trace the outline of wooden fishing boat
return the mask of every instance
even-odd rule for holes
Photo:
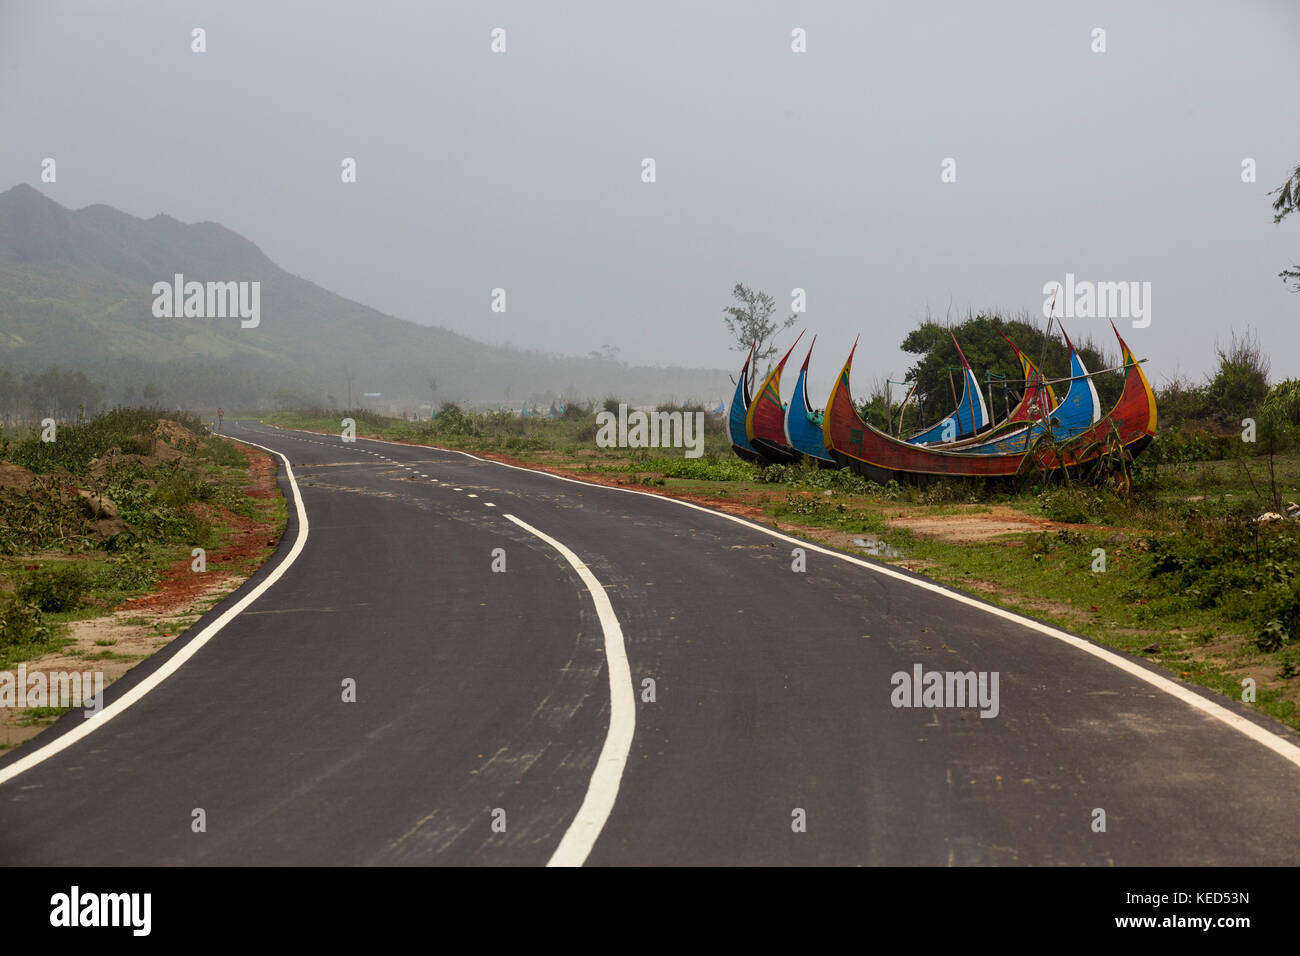
[[[955,441],[974,436],[988,427],[991,423],[987,407],[977,379],[954,336],[952,336],[963,371],[963,392],[955,410],[947,417],[934,425],[906,439],[909,444],[930,445]]]
[[[786,410],[785,431],[788,445],[803,456],[815,462],[821,467],[838,467],[825,447],[822,431],[822,414],[812,408],[807,399],[806,379],[813,347],[815,343],[815,336],[798,375],[791,399]]]
[[[1125,369],[1124,389],[1110,414],[1067,441],[1058,442],[1045,430],[1024,449],[1012,453],[972,454],[965,450],[917,446],[892,437],[862,420],[853,401],[848,382],[856,343],[830,394],[823,423],[823,439],[835,462],[881,484],[891,480],[922,482],[938,477],[986,478],[1010,478],[1033,466],[1049,473],[1063,468],[1075,470],[1117,449],[1134,456],[1152,440],[1156,425],[1156,404],[1154,394],[1141,368],[1116,329]]]
[[[803,333],[801,332],[784,356],[765,378],[750,407],[746,421],[746,434],[751,446],[767,461],[778,464],[789,464],[798,460],[801,454],[790,445],[785,429],[786,409],[781,399],[780,386],[783,369]]]
[[[1002,420],[979,434],[946,442],[935,442],[930,446],[961,447],[985,441],[1012,432],[1024,422],[1041,419],[1044,409],[1053,409],[1058,403],[1055,393],[1033,361],[1020,350],[1011,339],[999,330],[1004,339],[1013,350],[1022,368],[1024,388],[1017,403]],[[919,435],[907,440],[912,443],[919,443]]]
[[[744,460],[757,463],[763,461],[762,457],[750,443],[746,431],[746,423],[751,403],[751,367],[754,357],[754,346],[744,364],[740,373],[727,418],[728,432],[733,451]]]
[[[1047,413],[1036,420],[1016,423],[1014,428],[1000,431],[991,437],[982,437],[975,441],[942,446],[946,449],[971,454],[1010,454],[1024,452],[1042,435],[1049,433],[1056,442],[1067,441],[1082,433],[1101,419],[1100,402],[1092,378],[1069,339],[1065,336],[1071,369],[1070,386],[1065,397]]]
[[[1026,387],[1021,399],[1005,421],[1009,423],[1041,419],[1043,409],[1051,409],[1058,405],[1058,400],[1050,384],[1046,383],[1041,372],[1037,367],[1002,330],[998,329],[999,333],[1014,352],[1021,365]]]

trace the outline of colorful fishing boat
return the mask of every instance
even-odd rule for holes
[[[1021,399],[1005,420],[1009,423],[1041,419],[1044,409],[1052,409],[1059,404],[1051,385],[1045,382],[1041,372],[1037,367],[1002,330],[997,330],[1013,351],[1020,363],[1026,387]]]
[[[953,339],[963,370],[963,394],[952,414],[929,428],[906,439],[909,444],[928,445],[951,442],[974,436],[988,427],[990,423],[989,414],[977,379],[954,335]]]
[[[824,418],[823,439],[835,462],[881,484],[891,480],[921,482],[938,477],[987,478],[1012,478],[1029,466],[1048,472],[1064,469],[1075,470],[1118,448],[1130,456],[1138,453],[1153,439],[1156,425],[1156,400],[1139,364],[1117,332],[1125,369],[1124,389],[1110,414],[1064,443],[1054,440],[1045,430],[1028,447],[1013,453],[971,454],[969,450],[923,447],[894,438],[863,421],[853,402],[848,382],[856,343],[830,394]]]
[[[839,467],[826,449],[822,432],[822,413],[812,408],[807,399],[806,381],[812,350],[816,341],[815,336],[798,375],[791,399],[786,410],[785,431],[788,445],[803,456],[815,462],[821,467]]]
[[[781,399],[780,386],[783,369],[803,333],[801,332],[784,356],[769,373],[754,398],[749,410],[745,426],[750,445],[764,458],[771,463],[788,464],[797,461],[801,454],[790,445],[785,429],[786,409]]]
[[[754,357],[754,346],[744,364],[740,373],[727,418],[729,436],[733,451],[744,460],[754,462],[763,461],[762,457],[750,443],[746,431],[746,423],[751,403],[751,367]]]
[[[1042,435],[1049,433],[1056,442],[1067,441],[1082,433],[1099,421],[1101,416],[1100,401],[1090,374],[1069,339],[1065,335],[1071,369],[1070,386],[1064,398],[1053,408],[1039,419],[1019,423],[1010,431],[1002,430],[996,436],[943,447],[969,454],[1012,454],[1024,452]]]
[[[1053,409],[1058,403],[1053,390],[1035,364],[1015,344],[1011,339],[999,330],[999,332],[1014,352],[1022,368],[1024,388],[1016,405],[1009,409],[1007,416],[989,429],[977,435],[948,442],[935,442],[946,447],[957,447],[988,440],[994,437],[1007,434],[1019,423],[1040,419],[1044,409]],[[914,436],[909,442],[916,443],[919,436]]]

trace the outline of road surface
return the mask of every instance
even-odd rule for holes
[[[109,711],[89,732],[76,712],[0,761],[0,864],[227,864],[540,865],[552,863],[620,864],[1073,865],[1292,864],[1300,855],[1300,752],[1295,735],[1221,698],[1210,698],[1130,659],[941,590],[905,573],[806,547],[806,572],[792,571],[794,542],[727,516],[652,496],[559,479],[446,451],[227,422],[227,433],[283,454],[280,479],[292,514],[282,545],[266,567],[177,641],[108,688]],[[998,674],[997,716],[981,717],[979,707],[897,707],[893,674],[927,671]]]

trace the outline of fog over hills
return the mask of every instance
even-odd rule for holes
[[[107,386],[106,402],[130,401],[146,384],[159,388],[166,404],[244,408],[299,402],[347,405],[351,378],[352,405],[361,405],[363,392],[383,393],[374,403],[414,405],[450,400],[485,403],[516,403],[558,396],[600,399],[613,394],[631,403],[696,400],[714,403],[730,394],[728,371],[626,366],[607,355],[568,357],[487,345],[443,328],[407,322],[342,297],[276,266],[253,242],[214,222],[187,224],[163,214],[144,220],[101,204],[71,211],[25,183],[0,194],[0,366],[14,373],[55,366],[81,370]],[[179,273],[186,282],[260,282],[259,315],[255,326],[237,317],[171,317],[155,315],[155,283],[172,284]],[[429,263],[430,300],[455,276],[440,276],[437,262]]]

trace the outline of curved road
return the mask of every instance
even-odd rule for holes
[[[246,422],[230,432],[287,456],[307,518],[306,539],[293,507],[295,488],[280,465],[291,523],[273,560],[174,644],[107,689],[109,704],[135,692],[139,699],[86,733],[78,711],[0,761],[0,864],[722,864],[1081,865],[1292,864],[1300,855],[1300,748],[1291,732],[1125,658],[895,571],[806,547],[807,572],[792,572],[792,541],[733,518],[655,497],[558,479],[453,452],[281,430]],[[997,673],[998,714],[983,719],[977,707],[894,707],[891,674],[936,671]],[[197,635],[274,575],[274,583],[198,647]],[[161,668],[193,654],[160,683]],[[342,700],[347,679],[355,682],[356,702]],[[205,832],[192,828],[196,808],[205,814]]]

